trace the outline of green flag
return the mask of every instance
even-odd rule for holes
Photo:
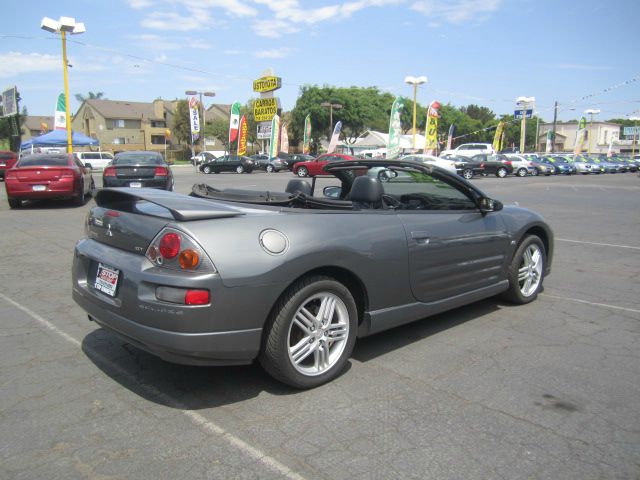
[[[401,125],[400,114],[400,110],[402,106],[401,98],[397,97],[393,103],[391,111],[389,127],[389,137],[387,147],[387,158],[391,159],[399,156],[400,152]]]

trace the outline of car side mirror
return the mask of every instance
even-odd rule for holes
[[[502,202],[486,197],[480,198],[480,211],[483,213],[497,212],[503,209],[503,205]]]
[[[340,199],[342,191],[342,188],[338,186],[328,186],[323,188],[323,195],[328,198],[338,200]]]

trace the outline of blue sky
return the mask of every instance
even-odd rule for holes
[[[52,115],[58,93],[63,91],[60,36],[40,30],[41,17],[68,16],[85,23],[87,33],[68,38],[70,94],[102,91],[108,99],[149,102],[158,97],[166,99],[184,98],[184,90],[215,91],[215,103],[245,102],[255,95],[251,83],[270,67],[284,81],[278,93],[285,111],[293,108],[301,85],[374,86],[397,95],[412,97],[412,88],[403,82],[405,76],[427,75],[429,81],[418,89],[418,102],[426,106],[433,99],[458,106],[473,103],[491,108],[497,114],[512,113],[517,96],[534,96],[542,119],[552,120],[554,100],[560,102],[560,120],[574,119],[586,108],[601,109],[598,120],[640,114],[640,69],[638,62],[640,0],[624,0],[613,3],[589,0],[232,0],[64,0],[52,1],[34,0],[27,2],[5,2],[0,30],[0,88],[16,84],[30,115]],[[79,105],[72,97],[71,106],[73,113]]]

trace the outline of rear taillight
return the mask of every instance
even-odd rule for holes
[[[115,167],[106,167],[103,172],[103,176],[107,177],[116,176],[116,171]]]
[[[145,255],[154,265],[183,271],[205,272],[210,272],[214,273],[216,270],[212,262],[203,250],[193,238],[181,231],[167,227],[162,230],[154,239],[148,247]]]
[[[210,303],[210,295],[208,290],[187,290],[185,294],[184,300],[186,305],[205,305]]]
[[[167,168],[165,167],[159,166],[155,168],[155,176],[167,176],[168,172]]]
[[[502,163],[504,163],[511,166],[512,165],[512,161],[507,160]]]
[[[166,259],[172,259],[176,257],[180,252],[180,237],[177,233],[169,232],[162,236],[159,243],[159,249],[160,255]]]

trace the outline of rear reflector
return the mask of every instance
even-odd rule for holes
[[[210,296],[208,290],[187,290],[184,297],[186,305],[205,305],[210,303]]]

